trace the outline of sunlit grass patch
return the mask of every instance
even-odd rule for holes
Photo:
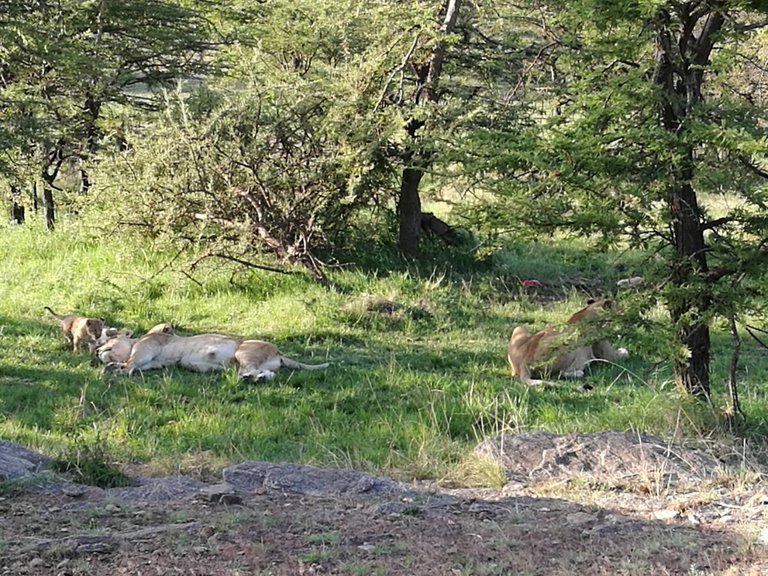
[[[125,466],[140,465],[207,473],[211,467],[248,459],[298,462],[384,472],[403,479],[430,479],[452,484],[498,485],[499,469],[473,460],[472,450],[480,439],[503,432],[545,429],[562,433],[611,429],[630,430],[683,440],[702,436],[718,418],[709,406],[693,406],[674,388],[670,365],[648,356],[630,338],[620,342],[633,353],[622,365],[595,364],[582,381],[563,381],[552,387],[529,388],[511,378],[506,362],[506,342],[514,325],[523,324],[533,330],[562,323],[592,294],[572,283],[542,298],[509,280],[535,273],[545,281],[590,274],[596,290],[608,290],[619,272],[634,272],[638,256],[629,256],[620,271],[614,266],[625,257],[546,245],[511,251],[506,263],[494,269],[415,267],[375,273],[348,268],[330,273],[343,291],[323,288],[298,269],[289,274],[259,272],[215,274],[212,267],[192,279],[147,246],[126,246],[115,237],[96,242],[62,226],[54,235],[27,227],[5,228],[0,236],[0,251],[11,256],[0,260],[0,383],[0,436],[52,454],[75,453],[79,444],[98,441],[109,459]],[[179,369],[151,372],[130,378],[102,374],[85,351],[75,354],[66,348],[57,323],[42,310],[46,304],[61,312],[81,311],[142,332],[160,321],[171,321],[183,335],[208,331],[271,340],[288,356],[307,362],[331,361],[329,369],[310,372],[281,371],[274,381],[256,384],[238,381],[234,368],[217,374],[193,374]],[[742,400],[753,434],[766,429],[766,393],[762,384],[768,371],[768,354],[745,339],[742,369]],[[728,338],[716,329],[714,337],[720,351],[713,359],[713,390],[723,403]]]

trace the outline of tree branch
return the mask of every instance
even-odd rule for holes
[[[743,155],[739,157],[739,161],[752,172],[756,175],[762,178],[768,179],[768,171],[756,165],[750,161],[747,157]]]

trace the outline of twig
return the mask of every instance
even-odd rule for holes
[[[727,386],[730,402],[730,406],[727,415],[728,424],[731,432],[735,431],[738,417],[745,419],[745,415],[741,408],[738,396],[738,391],[736,375],[741,345],[741,339],[738,333],[734,312],[731,310],[728,315],[729,329],[733,344],[733,348],[729,365]]]
[[[402,71],[406,68],[408,63],[418,44],[421,35],[417,33],[408,51],[403,58],[401,64],[393,69],[383,88],[380,96],[373,110],[377,111],[382,104],[392,82],[396,74]]]
[[[768,345],[765,344],[761,339],[757,337],[753,330],[761,332],[768,334],[768,331],[764,330],[745,324],[745,328],[747,331],[758,344],[764,348],[768,349]]]

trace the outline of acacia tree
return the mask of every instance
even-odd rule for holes
[[[396,158],[401,170],[396,197],[398,220],[398,245],[403,256],[413,257],[418,254],[420,233],[432,219],[422,213],[423,178],[429,174],[439,180],[453,180],[454,185],[464,172],[460,167],[473,152],[462,146],[462,138],[469,128],[520,118],[522,107],[515,94],[524,70],[526,58],[534,57],[547,41],[528,34],[529,23],[520,18],[516,4],[507,0],[479,0],[472,2],[445,0],[434,6],[425,3],[427,10],[420,20],[402,18],[402,14],[392,19],[398,23],[399,44],[393,43],[388,52],[403,55],[391,64],[375,109],[394,109],[398,111],[405,135],[394,136]]]
[[[651,298],[660,297],[665,303],[676,332],[675,365],[679,386],[702,398],[710,396],[710,324],[715,316],[729,313],[743,305],[744,291],[735,292],[734,283],[749,283],[759,263],[766,259],[768,239],[765,212],[766,113],[757,96],[745,87],[761,65],[753,32],[765,23],[766,2],[750,2],[750,12],[744,2],[704,0],[655,2],[583,0],[569,3],[565,8],[535,1],[530,7],[543,10],[553,42],[547,62],[552,66],[552,78],[541,101],[542,121],[514,132],[487,130],[475,131],[475,143],[491,152],[482,162],[489,174],[500,175],[497,202],[484,210],[488,221],[533,229],[563,229],[577,234],[596,235],[609,242],[624,238],[635,244],[653,248],[664,257],[666,270]],[[724,193],[739,199],[729,207],[716,206],[709,200]]]
[[[367,50],[372,29],[366,9],[354,10],[342,3],[329,7],[311,1],[264,4],[261,17],[247,27],[248,38],[260,38],[259,43],[242,43],[218,55],[229,71],[227,78],[209,78],[189,97],[172,97],[160,121],[141,128],[131,155],[119,155],[102,166],[102,186],[96,187],[116,210],[112,217],[120,224],[140,229],[144,234],[172,242],[196,263],[213,257],[246,266],[274,269],[274,261],[303,264],[322,282],[321,259],[350,236],[355,213],[390,198],[393,171],[384,151],[396,125],[389,114],[372,114],[372,102],[381,89],[371,81],[380,70],[381,61],[358,56]]]
[[[416,3],[373,3],[349,0],[328,6],[309,0],[274,1],[260,6],[261,16],[237,31],[249,39],[218,55],[229,71],[229,78],[205,82],[198,101],[208,104],[189,108],[186,125],[174,119],[168,126],[183,130],[169,150],[193,134],[206,144],[212,164],[204,170],[181,161],[195,182],[182,184],[182,190],[208,190],[215,203],[197,211],[198,217],[179,238],[188,238],[204,220],[209,230],[217,225],[230,229],[218,238],[237,237],[231,230],[249,228],[241,237],[249,237],[255,251],[265,249],[281,258],[306,263],[319,277],[318,256],[345,244],[355,226],[351,217],[357,210],[397,206],[400,244],[403,254],[415,255],[422,218],[419,184],[427,170],[441,159],[435,153],[451,127],[466,114],[479,87],[479,71],[487,72],[489,59],[468,57],[462,60],[461,42],[472,48],[476,57],[484,52],[468,40],[483,38],[464,26],[459,36],[456,25],[460,2],[443,2],[442,27],[434,22],[438,3],[430,0]],[[197,205],[182,191],[174,199],[160,193],[156,196],[179,206],[179,212],[192,216],[183,206]],[[216,180],[213,189],[195,176],[213,171],[227,176]],[[234,243],[230,255],[246,262],[241,243]],[[450,49],[449,81],[438,84]],[[502,41],[487,48],[505,58]],[[188,153],[189,162],[197,162],[195,154]],[[223,131],[232,145],[224,146]],[[324,177],[327,191],[320,189]],[[157,172],[169,172],[160,165]],[[314,166],[315,176],[306,170]]]
[[[91,184],[85,164],[98,149],[104,127],[102,122],[104,107],[113,104],[153,106],[153,89],[179,79],[188,79],[211,69],[206,53],[211,47],[211,28],[198,11],[192,8],[196,3],[171,0],[67,0],[55,3],[5,0],[6,9],[0,16],[4,30],[3,57],[3,82],[0,93],[6,105],[4,116],[29,119],[17,133],[19,142],[5,148],[18,156],[34,156],[39,164],[39,175],[43,182],[43,198],[48,229],[53,228],[55,220],[53,190],[62,165],[69,159],[80,159],[82,181],[81,191],[87,191]]]
[[[419,190],[419,186],[425,172],[432,163],[434,152],[429,145],[424,145],[419,142],[419,131],[427,122],[424,111],[418,111],[419,107],[436,106],[440,100],[439,83],[447,50],[447,38],[455,31],[462,0],[446,0],[441,7],[440,15],[442,18],[437,37],[432,39],[432,44],[427,60],[422,62],[408,61],[412,56],[404,60],[412,66],[416,76],[410,103],[413,113],[407,120],[404,127],[409,138],[403,156],[404,166],[402,172],[397,205],[399,221],[399,246],[402,253],[409,257],[417,256],[418,250],[418,243],[422,222],[421,200]]]

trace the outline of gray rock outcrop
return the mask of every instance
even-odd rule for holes
[[[5,481],[19,479],[33,475],[41,471],[50,462],[50,458],[9,441],[0,440],[0,480]]]
[[[599,481],[610,482],[632,481],[655,482],[662,486],[699,481],[715,473],[722,465],[716,458],[695,450],[668,443],[656,437],[627,432],[609,431],[561,435],[540,431],[531,433],[513,434],[504,434],[485,440],[476,447],[475,453],[501,463],[509,481],[526,483],[532,481],[569,478],[583,475]]]
[[[224,469],[223,480],[239,491],[252,492],[260,488],[290,493],[320,496],[336,496],[368,494],[377,496],[391,493],[399,488],[397,484],[389,479],[350,470],[324,469],[287,463],[279,464],[264,462],[247,462]]]

